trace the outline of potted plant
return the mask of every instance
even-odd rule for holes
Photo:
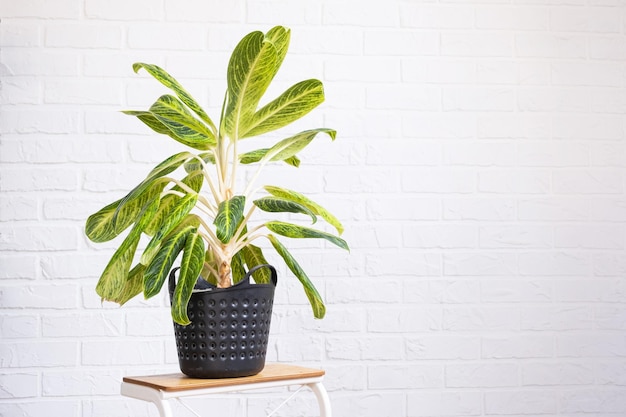
[[[274,268],[268,265],[261,243],[267,241],[301,283],[316,318],[324,317],[325,307],[318,291],[283,242],[283,238],[322,238],[344,249],[349,247],[340,236],[344,228],[334,215],[301,193],[273,185],[257,186],[259,175],[266,164],[279,163],[291,170],[300,165],[299,153],[315,138],[322,134],[335,140],[336,131],[324,128],[301,131],[266,147],[259,147],[250,139],[284,127],[306,115],[324,100],[323,85],[319,80],[311,79],[297,83],[263,106],[260,102],[285,58],[290,39],[290,30],[277,25],[266,33],[255,31],[244,37],[234,49],[227,68],[227,87],[219,121],[215,123],[192,96],[166,71],[155,65],[137,63],[133,65],[134,71],[144,70],[173,93],[160,96],[147,111],[123,111],[137,118],[151,129],[184,145],[185,149],[156,165],[143,180],[122,198],[106,206],[87,219],[85,233],[92,242],[107,242],[129,230],[102,273],[95,290],[104,299],[122,304],[141,293],[147,298],[157,295],[170,276],[171,314],[175,324],[181,369],[190,376],[208,377],[252,375],[263,368],[265,352],[234,352],[235,345],[250,340],[254,346],[258,333],[267,333],[267,328],[255,333],[252,324],[258,325],[256,318],[268,325],[276,276]],[[260,212],[287,213],[293,217],[303,216],[314,224],[319,217],[327,222],[336,233],[281,220],[255,220]],[[214,371],[212,366],[192,364],[190,370],[183,369],[183,361],[244,362],[246,356],[256,356],[256,364],[242,370]],[[254,173],[242,182],[241,167],[249,165]],[[140,256],[139,242],[143,235],[149,238]],[[248,292],[239,300],[233,294],[239,287]],[[197,296],[218,295],[220,299],[191,299]],[[207,308],[210,303],[217,309],[194,311],[196,307]],[[243,323],[247,328],[241,331],[230,328]],[[265,307],[254,308],[253,302],[264,303]],[[223,310],[226,305],[244,310]],[[199,319],[201,324],[194,324],[191,319]]]

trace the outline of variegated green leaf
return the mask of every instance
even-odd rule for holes
[[[162,84],[174,91],[179,99],[188,107],[193,111],[206,123],[210,126],[214,134],[216,130],[215,126],[211,119],[196,101],[182,86],[177,80],[164,70],[156,65],[141,63],[136,63],[132,66],[136,74],[142,67],[151,75]]]
[[[131,270],[125,283],[124,287],[121,291],[117,300],[120,305],[122,305],[142,292],[143,286],[143,274],[146,268],[145,265],[137,264]]]
[[[158,208],[158,199],[153,199],[145,205],[138,217],[139,219],[128,235],[120,245],[105,268],[96,287],[96,291],[104,300],[118,302],[127,298],[122,292],[129,274],[132,261],[142,232],[147,225]]]
[[[276,221],[264,223],[269,230],[280,235],[291,238],[322,238],[344,249],[349,250],[347,243],[343,239],[325,232],[284,222]]]
[[[187,313],[187,306],[193,290],[194,286],[197,281],[203,266],[204,260],[204,252],[205,246],[202,238],[196,231],[188,234],[186,238],[179,274],[178,282],[175,289],[172,300],[171,312],[173,320],[182,325],[186,325],[190,323]]]
[[[262,97],[281,65],[288,46],[290,35],[287,29],[278,26],[270,30],[266,36],[260,32],[253,32],[244,37],[234,49],[229,62],[227,74],[227,82],[228,102],[225,109],[224,126],[226,132],[231,138],[236,140],[247,130],[259,103]]]
[[[157,133],[161,134],[165,134],[173,139],[178,141],[179,139],[175,134],[156,118],[154,115],[147,111],[136,111],[128,110],[121,112],[127,115],[135,116],[147,126]]]
[[[239,162],[243,164],[250,164],[258,162],[266,155],[270,148],[264,148],[242,154],[239,155]],[[298,157],[294,155],[290,157],[283,160],[287,164],[295,167],[299,167],[300,161]]]
[[[141,264],[148,265],[156,254],[161,246],[165,237],[187,216],[194,207],[197,201],[197,195],[189,194],[182,198],[179,198],[169,211],[163,218],[162,222],[155,234],[146,247],[141,257]]]
[[[274,186],[265,186],[264,189],[274,196],[286,199],[295,202],[304,206],[311,210],[315,214],[321,217],[331,225],[334,226],[340,235],[342,234],[344,229],[340,221],[326,209],[300,193],[290,190]]]
[[[198,229],[192,226],[188,226],[181,228],[177,228],[174,233],[170,233],[148,266],[144,276],[143,288],[144,290],[144,297],[147,299],[159,293],[171,269],[176,258],[184,247],[187,235]]]
[[[321,81],[314,79],[310,79],[298,83],[288,89],[277,98],[260,109],[253,115],[251,120],[246,126],[247,129],[241,133],[241,137],[251,137],[260,135],[284,127],[306,115],[325,100],[323,86]]]
[[[303,205],[287,199],[272,196],[268,196],[255,200],[254,203],[260,209],[267,212],[285,212],[305,214],[311,217],[313,224],[317,221],[316,215],[309,209]]]
[[[334,141],[336,134],[335,130],[323,128],[304,131],[286,139],[282,140],[269,149],[263,159],[269,158],[273,161],[280,161],[294,156],[303,149],[320,133],[327,133]]]
[[[233,283],[237,283],[241,281],[244,277],[246,272],[244,265],[244,261],[240,252],[233,256],[230,264],[231,270],[231,275]]]
[[[325,315],[326,309],[322,299],[319,293],[305,272],[282,243],[271,234],[268,237],[272,245],[285,262],[288,267],[301,283],[303,286],[305,292],[313,311],[314,317],[321,320]]]
[[[201,163],[198,159],[194,158],[185,164],[185,170],[188,172],[198,171],[203,169],[203,165]],[[215,164],[215,155],[211,152],[204,152],[196,155],[203,160],[205,164]]]
[[[151,106],[149,110],[152,115],[175,135],[178,141],[188,146],[201,150],[207,150],[213,148],[216,143],[215,135],[200,121],[193,116],[187,109],[176,97],[169,95],[163,95]]]
[[[239,225],[243,218],[243,214],[245,203],[245,196],[235,196],[229,200],[221,202],[218,208],[218,213],[214,220],[214,224],[216,227],[216,237],[223,243],[228,243],[235,233]]]
[[[249,244],[243,248],[240,253],[241,253],[249,270],[253,268],[258,265],[267,265],[268,262],[264,256],[261,248],[251,244]],[[270,283],[271,279],[271,275],[270,271],[266,268],[261,268],[254,272],[253,273],[253,277],[255,282],[261,284],[265,284]]]

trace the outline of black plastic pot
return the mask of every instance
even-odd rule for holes
[[[248,376],[258,374],[264,367],[268,341],[274,294],[277,278],[276,270],[270,265],[259,265],[251,270],[240,282],[228,288],[217,288],[200,278],[195,288],[188,305],[188,314],[191,324],[183,326],[174,322],[174,328],[180,368],[185,375],[196,378],[224,378]],[[262,267],[268,268],[271,272],[271,284],[254,284],[250,282],[250,277],[253,272]],[[176,269],[170,273],[169,280],[170,299],[174,294]]]

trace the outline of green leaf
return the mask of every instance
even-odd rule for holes
[[[335,227],[340,236],[343,233],[344,229],[340,221],[333,215],[321,206],[300,193],[290,190],[273,186],[265,186],[264,189],[274,196],[283,198],[300,204],[308,208],[315,214],[321,217],[331,225]]]
[[[271,231],[280,235],[291,238],[322,238],[346,250],[349,250],[348,246],[345,240],[325,232],[288,223],[277,221],[271,221],[264,224]]]
[[[150,262],[144,275],[144,297],[147,299],[159,293],[169,273],[176,258],[184,247],[187,235],[194,232],[198,227],[187,226],[175,229],[175,233],[171,233],[162,245],[157,253]]]
[[[145,265],[149,264],[160,248],[164,238],[185,218],[195,206],[197,201],[197,195],[189,194],[184,197],[179,199],[163,217],[162,223],[148,244],[141,257],[141,263]]]
[[[270,149],[265,147],[264,149],[260,149],[241,154],[239,156],[239,162],[242,164],[250,164],[258,162],[265,156]],[[287,164],[295,167],[299,167],[300,161],[298,157],[294,155],[290,157],[283,160]]]
[[[206,123],[211,127],[214,134],[216,131],[215,125],[206,113],[195,100],[182,86],[177,80],[164,70],[156,65],[141,63],[135,63],[132,68],[136,74],[142,67],[145,70],[163,85],[173,90],[181,101],[194,112]]]
[[[290,200],[278,197],[268,196],[256,200],[253,202],[257,207],[266,212],[285,212],[305,214],[311,217],[313,223],[317,222],[317,217],[310,209],[305,206]]]
[[[185,165],[185,170],[188,172],[199,171],[203,169],[203,166],[197,158],[188,161]],[[205,164],[215,164],[215,156],[213,152],[204,152],[196,155],[203,160]]]
[[[120,199],[106,206],[95,213],[88,217],[85,227],[85,235],[92,241],[98,243],[109,241],[119,235],[113,226],[113,219],[122,200]],[[125,228],[131,225],[134,219],[129,217]]]
[[[309,79],[298,83],[289,88],[277,98],[260,109],[252,116],[251,120],[246,126],[246,130],[240,133],[242,138],[257,136],[283,127],[303,117],[323,102],[325,98],[322,82],[316,79]]]
[[[154,115],[147,111],[137,111],[127,110],[121,112],[127,115],[135,116],[147,126],[157,133],[161,134],[165,134],[173,139],[178,141],[179,139],[175,134],[156,118]]]
[[[229,62],[227,74],[227,86],[228,101],[225,109],[224,126],[226,133],[234,140],[242,137],[242,133],[246,132],[261,99],[281,65],[289,44],[290,31],[282,27],[278,26],[273,28],[265,35],[260,32],[253,32],[245,36],[234,49]]]
[[[244,277],[246,273],[242,256],[240,252],[239,252],[232,257],[230,266],[231,268],[231,275],[233,283],[237,283],[241,281]]]
[[[223,243],[228,243],[235,233],[239,225],[243,218],[243,214],[245,203],[245,196],[235,196],[229,200],[224,201],[219,204],[218,211],[213,224],[216,226],[216,237]]]
[[[251,244],[249,244],[243,248],[240,253],[241,253],[249,270],[253,268],[258,265],[265,265],[269,263],[264,256],[261,248]],[[256,271],[252,275],[256,283],[262,284],[266,284],[270,283],[271,279],[271,275],[270,271],[266,268],[261,268]]]
[[[178,141],[188,146],[201,150],[206,150],[210,149],[216,145],[215,135],[200,121],[196,119],[176,97],[169,95],[163,95],[151,106],[149,110],[152,115],[175,135]]]
[[[104,300],[118,302],[127,298],[123,292],[129,273],[130,268],[141,234],[158,208],[158,199],[153,199],[144,206],[137,222],[115,252],[103,272],[96,287],[96,291]]]
[[[296,276],[303,286],[305,292],[313,311],[314,317],[321,320],[325,315],[326,309],[322,299],[319,293],[307,275],[295,259],[284,246],[276,238],[276,237],[270,234],[268,237],[273,246],[277,252],[282,258],[292,273]]]
[[[319,133],[327,133],[334,141],[336,134],[335,130],[323,128],[319,128],[317,129],[309,130],[301,132],[289,138],[282,140],[269,149],[263,159],[269,158],[273,161],[278,161],[293,157],[294,156],[308,145]]]
[[[143,274],[146,268],[145,265],[137,264],[131,270],[123,288],[118,297],[117,302],[122,305],[142,292],[143,286]]]
[[[171,310],[173,320],[182,325],[186,325],[190,323],[187,313],[187,306],[193,290],[194,286],[198,279],[204,263],[204,252],[205,248],[203,238],[196,232],[188,233],[185,242],[184,250],[180,268],[178,281],[173,296]]]

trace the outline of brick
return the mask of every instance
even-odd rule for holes
[[[415,248],[475,248],[477,245],[477,230],[475,226],[469,225],[450,224],[432,225],[422,225],[414,224],[406,226],[402,230],[402,239],[404,247]]]
[[[516,149],[513,144],[503,143],[464,143],[451,143],[444,146],[444,160],[447,165],[462,166],[471,166],[475,167],[484,166],[510,166],[515,164],[516,158]]]
[[[621,253],[602,253],[600,254],[595,254],[593,258],[593,272],[595,276],[608,277],[618,277],[623,276],[626,271],[626,260]]]
[[[563,87],[559,88],[530,87],[518,91],[517,104],[519,110],[531,112],[552,112],[577,113],[589,111],[589,97],[588,92],[578,89]]]
[[[63,24],[53,23],[46,26],[45,31],[45,46],[53,48],[57,47],[76,48],[84,48],[91,49],[95,48],[104,49],[119,49],[122,44],[122,32],[120,27],[114,26],[109,26],[82,24]]]
[[[510,253],[489,252],[483,251],[482,253],[478,252],[474,253],[470,252],[464,253],[450,253],[444,254],[443,261],[444,276],[502,276],[515,275],[518,270],[517,255]]]
[[[610,8],[594,7],[583,8],[565,7],[551,10],[550,23],[552,29],[561,32],[572,32],[613,33],[620,32],[622,28],[622,23],[621,16]]]
[[[367,153],[366,160],[368,164],[375,165],[382,165],[393,160],[395,165],[416,166],[431,166],[440,165],[442,157],[441,158],[442,150],[440,144],[433,142],[422,141],[410,145],[411,152],[407,152],[408,148],[406,141],[386,140],[384,144],[372,144],[367,147]]]
[[[21,168],[11,168],[2,170],[0,180],[0,190],[5,191],[18,191],[22,192],[29,191],[75,191],[78,185],[77,173],[75,169],[57,168],[38,168],[34,167],[28,170]]]
[[[527,33],[515,34],[515,47],[516,55],[521,57],[542,58],[564,58],[581,59],[586,58],[587,52],[587,37],[573,34],[532,33]]]
[[[437,392],[423,392],[419,391],[413,392],[408,396],[408,415],[412,417],[449,416],[457,416],[462,417],[483,415],[483,394],[479,392],[463,391],[455,391],[447,388],[445,391]]]
[[[34,338],[39,336],[40,332],[39,318],[35,315],[10,315],[6,314],[0,318],[0,336],[4,340],[8,339],[29,338]]]
[[[561,276],[586,275],[591,268],[591,261],[589,255],[584,253],[568,252],[553,252],[549,253],[521,253],[519,256],[520,270],[520,274],[524,275],[539,276]]]
[[[626,311],[624,308],[616,307],[607,307],[597,307],[595,310],[595,322],[597,327],[601,329],[614,330],[622,330],[626,329],[626,320],[625,315]]]
[[[490,336],[483,337],[481,341],[481,357],[485,359],[517,359],[540,358],[549,358],[554,356],[554,338],[550,335],[533,335],[523,334],[521,335],[510,335],[506,337]]]
[[[3,63],[8,73],[12,76],[39,76],[43,75],[48,76],[77,76],[80,72],[79,56],[77,54],[62,52],[48,52],[44,49],[32,49],[3,47]],[[50,108],[48,112],[53,111]]]
[[[554,221],[558,222],[567,221],[588,220],[590,215],[590,204],[589,200],[576,197],[548,197],[544,198],[523,199],[518,202],[518,215],[520,220],[531,221]]]
[[[357,415],[363,417],[392,417],[406,414],[405,407],[406,398],[404,394],[391,391],[382,393],[380,392],[362,393],[345,396],[346,395],[333,397],[333,412],[339,415]]]
[[[474,11],[473,7],[453,6],[429,5],[419,4],[401,4],[400,11],[401,26],[405,27],[414,28],[445,29],[453,29],[472,28],[474,24]]]
[[[557,357],[592,358],[622,357],[626,356],[626,338],[619,333],[614,334],[608,333],[601,333],[592,335],[588,332],[577,332],[557,335],[556,340],[556,351]]]
[[[592,117],[586,114],[582,114],[575,117],[556,115],[553,118],[553,137],[556,139],[578,139],[609,140],[621,140],[625,137],[626,133],[623,128],[623,118],[615,115],[595,115]]]
[[[598,383],[605,385],[622,386],[626,385],[626,364],[622,361],[607,361],[609,362],[595,363],[593,366],[595,370],[593,374],[598,375]]]
[[[44,102],[54,104],[108,105],[120,105],[122,98],[121,86],[117,80],[113,81],[103,80],[89,80],[53,81],[45,82],[44,93]]]
[[[44,401],[37,399],[33,402],[28,402],[6,403],[0,404],[0,414],[8,416],[28,416],[53,415],[72,417],[78,417],[81,409],[81,402],[78,400],[74,401],[62,400]]]
[[[494,61],[482,60],[477,64],[476,75],[477,82],[481,84],[513,84],[517,83],[518,77],[518,71],[516,63],[513,61]]]
[[[39,393],[39,379],[37,373],[18,373],[14,374],[10,374],[0,375],[0,399],[7,399],[28,398],[37,397]]]
[[[480,57],[511,57],[513,54],[513,35],[506,33],[471,32],[467,31],[456,31],[449,33],[444,31],[441,35],[441,54],[445,56],[463,56],[467,57],[471,56]]]
[[[538,330],[543,331],[547,330],[560,331],[590,329],[593,325],[593,313],[591,308],[573,306],[562,305],[558,306],[533,306],[532,308],[524,307],[521,312],[521,324],[522,330]]]
[[[408,220],[437,220],[440,216],[440,203],[433,199],[428,199],[406,196],[398,197],[394,197],[385,198],[385,201],[379,200],[372,200],[367,202],[366,211],[368,219],[375,219],[380,221],[385,220],[401,219]]]
[[[95,0],[87,0],[85,3],[85,14],[88,19],[101,20],[127,20],[132,21],[157,20],[163,17],[162,7],[163,9],[162,1],[150,1],[146,0],[136,1],[130,4],[121,0],[117,0],[104,2],[99,2]],[[184,6],[180,9],[186,9]]]
[[[476,27],[480,29],[513,30],[542,31],[548,30],[549,26],[549,9],[540,7],[520,7],[498,6],[483,6],[476,8]]]
[[[511,363],[480,363],[476,364],[451,364],[445,366],[445,381],[446,387],[457,388],[498,387],[512,387],[518,385],[519,375],[519,366]]]
[[[322,22],[325,24],[347,26],[355,25],[359,26],[376,27],[396,27],[399,22],[399,13],[397,7],[393,4],[387,4],[369,3],[367,7],[362,7],[362,3],[355,1],[348,1],[350,2],[332,3],[324,4],[322,11]]]
[[[320,24],[322,20],[322,4],[297,4],[287,1],[257,1],[246,5],[247,11],[247,21],[251,23],[273,24],[279,21],[288,21],[292,24]],[[297,35],[292,31],[292,36]]]
[[[329,392],[338,391],[363,391],[366,389],[367,379],[367,368],[363,365],[354,365],[350,364],[344,365],[335,365],[331,364],[325,367],[326,375],[324,382],[325,387]]]
[[[456,280],[435,278],[430,280],[404,280],[403,287],[404,302],[414,304],[438,304],[443,303],[450,304],[473,303],[479,302],[480,298],[480,290],[479,283],[476,281],[461,279]]]
[[[552,81],[554,85],[583,86],[609,86],[620,87],[624,85],[624,69],[623,65],[615,63],[595,63],[570,63],[566,64],[560,63],[553,63],[551,66],[552,72]]]
[[[61,226],[24,226],[8,227],[4,225],[0,227],[0,250],[39,251],[49,251],[70,250],[77,249],[78,245],[77,235],[77,231],[75,227]]]
[[[11,23],[7,20],[0,28],[0,38],[2,41],[3,48],[12,47],[34,47],[40,45],[40,25],[25,22],[15,23]]]
[[[607,389],[603,390],[599,389],[573,389],[559,393],[559,408],[565,412],[572,413],[616,413],[618,414],[626,412],[626,402],[623,389]]]
[[[31,285],[13,286],[6,285],[0,288],[0,298],[3,308],[16,309],[43,309],[47,308],[58,309],[71,309],[77,307],[76,287],[72,285]]]
[[[433,330],[437,330],[441,328],[441,309],[438,307],[424,307],[404,306],[400,308],[389,307],[385,308],[379,308],[373,307],[367,310],[367,329],[369,333],[412,333]]]
[[[36,220],[39,216],[39,204],[37,199],[33,197],[21,196],[10,196],[2,199],[0,202],[0,221],[7,222],[7,221]]]
[[[368,369],[368,388],[373,389],[412,389],[435,388],[443,387],[444,382],[442,365],[437,364],[412,364],[408,365],[384,365],[370,366]]]
[[[624,248],[626,232],[623,226],[612,224],[604,224],[592,223],[594,224],[572,225],[562,225],[555,227],[555,246],[561,248],[571,248],[622,249]]]
[[[549,281],[527,280],[523,280],[516,278],[515,280],[495,278],[497,279],[482,280],[480,284],[480,298],[483,303],[508,303],[512,302],[521,303],[550,303],[554,298],[554,293],[553,284]]]
[[[487,248],[550,248],[553,244],[553,231],[544,225],[505,225],[487,226],[479,228],[480,240],[480,247]]]
[[[626,95],[621,90],[611,89],[594,89],[591,99],[591,110],[600,113],[622,114],[626,112]]]
[[[443,218],[446,220],[482,220],[496,222],[513,220],[516,215],[515,201],[508,198],[465,197],[467,198],[443,198]]]
[[[340,57],[334,57],[324,62],[324,79],[330,81],[357,82],[399,82],[401,72],[399,60],[390,58],[364,57],[352,57],[348,58]]]
[[[44,371],[42,377],[42,397],[49,397],[93,396],[104,395],[118,395],[120,382],[122,378],[122,370],[106,371],[86,371],[78,372],[73,370],[71,371]]]
[[[526,166],[549,167],[565,167],[588,166],[590,159],[590,145],[586,143],[565,143],[561,141],[531,141],[518,144],[518,160],[520,165]]]
[[[436,113],[431,113],[423,116],[413,114],[402,118],[402,134],[408,138],[447,139],[460,139],[473,137],[476,130],[476,119],[466,114],[460,113],[452,113],[444,115]]]
[[[480,338],[476,336],[468,336],[448,335],[444,336],[439,335],[435,336],[428,336],[408,337],[406,341],[407,359],[420,361],[427,360],[477,360],[480,356]]]
[[[77,364],[78,352],[78,341],[58,342],[41,341],[35,342],[32,341],[27,343],[20,342],[0,345],[1,358],[0,362],[3,368],[55,367],[74,366]]]
[[[591,203],[591,219],[598,221],[618,222],[622,222],[626,221],[626,199],[622,199],[618,197],[612,198],[595,198]]]
[[[284,335],[282,336],[277,336],[278,340],[276,345],[277,351],[277,357],[280,362],[314,362],[322,360],[324,348],[323,340],[319,335],[301,336],[288,336]]]
[[[104,366],[135,365],[138,363],[145,365],[162,363],[164,356],[164,352],[162,343],[154,340],[144,339],[136,339],[132,340],[101,341],[86,341],[82,343],[81,350],[81,364],[84,366]]]
[[[593,372],[594,372],[592,365],[581,363],[545,363],[542,362],[538,363],[529,363],[522,365],[521,376],[522,374],[522,385],[529,386],[549,386],[584,385],[592,385],[594,382]]]
[[[54,5],[44,0],[27,0],[19,2],[5,4],[3,8],[3,17],[8,18],[35,18],[58,19],[77,19],[80,15],[81,3],[77,0],[63,0],[59,1]]]
[[[485,393],[485,410],[486,414],[506,415],[517,414],[530,414],[534,415],[549,414],[557,413],[557,402],[556,393],[549,391],[492,391]]]
[[[476,181],[473,175],[473,171],[468,168],[456,168],[452,169],[436,168],[413,168],[404,170],[402,177],[402,189],[404,192],[417,193],[471,193],[476,190]]]
[[[200,25],[194,24],[170,24],[166,25],[136,24],[129,28],[127,41],[128,45],[131,49],[148,49],[186,51],[198,51],[203,50],[206,46],[208,41],[207,30]]]
[[[436,32],[406,31],[389,30],[385,31],[368,31],[364,33],[364,55],[387,56],[402,56],[406,55],[419,56],[430,56],[439,55],[440,51],[439,37]]]
[[[223,8],[221,3],[216,0],[207,1],[195,0],[187,0],[181,1],[169,0],[165,0],[165,15],[167,20],[175,21],[194,22],[201,22],[206,23],[213,22],[222,24],[228,22],[237,23],[241,22],[245,15],[244,1],[239,0],[233,1],[227,8]],[[141,18],[141,9],[138,8],[137,13]],[[158,2],[153,8],[157,9]],[[152,3],[146,0],[147,5]]]
[[[623,36],[613,35],[608,35],[606,36],[595,36],[589,39],[589,55],[591,59],[606,60],[622,60],[626,59],[626,41]]]
[[[372,109],[404,109],[428,111],[435,111],[441,109],[441,89],[434,87],[413,87],[398,84],[398,85],[373,86],[366,89],[366,107]]]
[[[512,307],[494,307],[478,306],[462,307],[464,306],[454,307],[449,306],[444,308],[443,313],[443,330],[454,331],[504,331],[508,330],[510,331],[519,330],[519,309]]]
[[[51,338],[58,337],[65,338],[99,336],[121,336],[123,333],[123,316],[121,312],[114,312],[109,311],[101,313],[63,314],[49,314],[42,318],[42,336]]]
[[[376,292],[377,284],[381,281],[377,280],[358,279],[359,285],[355,286],[356,279],[348,282],[341,280],[335,280],[327,283],[327,290],[328,294],[327,301],[330,303],[371,302],[395,303],[401,301],[401,293],[392,291],[380,292]],[[387,280],[385,284],[388,289],[394,289],[398,290],[400,286],[399,283]]]
[[[2,89],[0,92],[0,102],[18,104],[36,104],[40,103],[42,94],[39,81],[34,77],[23,77],[18,76],[14,77],[4,77]]]
[[[477,136],[481,139],[512,139],[517,138],[540,139],[543,143],[548,136],[552,125],[552,119],[548,118],[544,115],[528,114],[507,114],[503,113],[496,115],[489,115],[479,116],[477,120]],[[518,90],[516,94],[521,95],[523,90]]]
[[[441,276],[441,255],[432,253],[418,254],[420,255],[412,254],[409,256],[402,254],[387,253],[384,258],[374,257],[370,257],[366,264],[366,271],[368,276]]]
[[[0,272],[0,278],[21,279],[27,279],[31,280],[38,278],[38,272],[36,268],[37,260],[37,254],[29,254],[25,255],[22,253],[18,254],[4,253],[0,255],[0,264],[4,265]]]
[[[323,30],[318,28],[304,29],[297,31],[299,35],[295,35],[290,45],[290,53],[309,55],[334,55],[345,56],[362,55],[364,47],[364,34],[344,28],[327,28]],[[239,38],[240,32],[237,36]]]
[[[423,83],[446,84],[469,84],[475,82],[477,75],[476,66],[470,59],[457,59],[441,58],[437,59],[429,58],[402,58],[402,81],[409,83]]]
[[[443,110],[446,111],[513,111],[515,108],[515,92],[510,88],[504,87],[500,88],[488,87],[449,87],[443,89]]]
[[[1,133],[10,133],[23,134],[34,133],[57,134],[77,133],[79,129],[80,116],[79,112],[73,111],[45,110],[3,110],[2,115],[0,117]]]

